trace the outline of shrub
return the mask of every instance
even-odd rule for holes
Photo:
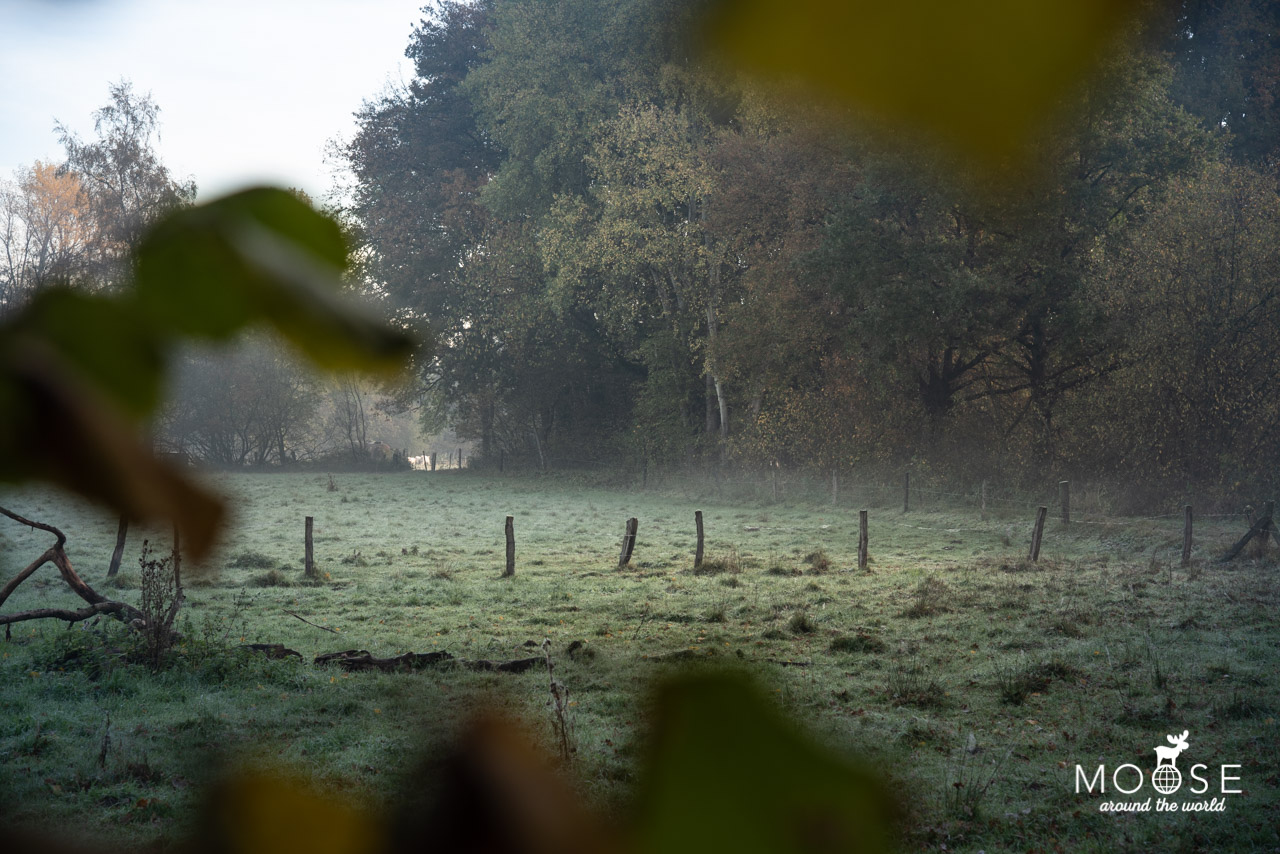
[[[267,572],[257,575],[250,582],[253,587],[284,587],[291,586],[291,583],[285,574],[278,569],[272,569]]]

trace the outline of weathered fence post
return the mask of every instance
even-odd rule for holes
[[[176,588],[175,595],[182,596],[180,579],[181,559],[180,533],[176,522],[172,529],[173,544],[172,547],[172,565]]]
[[[1270,524],[1261,530],[1258,539],[1257,554],[1260,558],[1266,553],[1270,537]],[[1266,519],[1274,519],[1274,512],[1275,504],[1274,500],[1265,501],[1263,514]]]
[[[1042,505],[1038,507],[1029,556],[1030,562],[1037,562],[1039,557],[1044,527],[1048,508]]]
[[[904,476],[904,491],[903,512],[905,513],[909,512],[910,504],[910,473],[908,470]]]
[[[634,517],[627,520],[619,561],[619,568],[625,567],[629,562],[634,549],[638,526],[638,519]]]
[[[313,535],[313,516],[306,516],[304,526],[304,573],[306,578],[315,578],[316,574],[314,562]]]
[[[515,547],[514,524],[513,516],[507,515],[505,521],[506,553],[506,567],[504,573],[504,577],[510,577],[515,575]]]
[[[704,557],[704,529],[703,512],[700,510],[695,510],[696,540],[696,548],[694,564],[694,568],[697,569],[701,567]]]
[[[860,571],[866,571],[869,567],[869,556],[868,552],[869,544],[868,517],[868,510],[859,510],[858,567]]]
[[[460,447],[458,450],[458,468],[461,469],[463,468],[463,451]]]
[[[435,472],[436,470],[437,454],[438,453],[434,452],[430,454],[430,471]]]
[[[1062,521],[1064,525],[1069,525],[1070,521],[1070,492],[1069,481],[1064,480],[1059,482],[1058,489]]]
[[[1185,567],[1190,564],[1193,539],[1193,514],[1192,505],[1186,505],[1184,508],[1184,520],[1183,543],[1181,565]]]
[[[127,516],[122,515],[119,520],[118,525],[116,544],[110,560],[107,576],[109,578],[116,576],[121,565],[129,524]]]
[[[987,505],[987,482],[985,479],[981,482],[980,493],[980,518],[982,521],[986,521]]]

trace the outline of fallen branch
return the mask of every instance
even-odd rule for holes
[[[35,560],[0,588],[0,607],[21,584],[43,565],[51,563],[57,568],[64,583],[90,606],[79,610],[54,608],[32,609],[12,614],[0,614],[0,626],[35,619],[60,619],[74,623],[105,612],[134,627],[145,625],[146,621],[142,612],[130,605],[108,599],[97,592],[76,573],[64,549],[67,538],[63,532],[54,526],[30,520],[0,506],[0,514],[33,529],[45,531],[54,535],[57,541]]]
[[[319,625],[312,622],[289,610],[284,610],[283,612],[298,619],[307,624],[319,629],[330,632],[335,634],[339,634],[338,630],[333,628]]]

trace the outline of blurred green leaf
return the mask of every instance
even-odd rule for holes
[[[788,81],[799,80],[820,94],[900,123],[928,130],[982,158],[994,160],[1015,152],[1031,132],[1059,106],[1065,92],[1088,73],[1105,45],[1139,5],[1133,0],[985,0],[978,2],[919,0],[892,3],[864,0],[800,0],[784,5],[766,0],[721,0],[711,13],[706,33],[709,47],[748,70]]]
[[[0,420],[0,480],[20,481],[37,477],[48,480],[137,520],[170,519],[180,530],[185,551],[196,561],[204,557],[212,546],[225,511],[220,500],[173,469],[157,461],[140,442],[135,429],[92,372],[84,372],[49,341],[27,332],[17,333],[0,329],[0,409],[6,416]]]
[[[67,363],[131,416],[138,417],[150,412],[157,403],[165,367],[165,359],[161,340],[148,326],[133,304],[120,298],[56,288],[38,293],[21,315],[11,333],[40,338],[57,350]]]
[[[666,854],[718,852],[873,852],[890,850],[890,826],[895,806],[872,773],[846,764],[793,730],[746,680],[725,675],[681,679],[667,686],[659,696],[657,733],[650,768],[641,792],[638,850]]]
[[[384,321],[341,293],[347,251],[338,225],[286,191],[272,188],[254,188],[174,214],[154,229],[138,250],[137,295],[145,311],[160,325],[177,333],[216,339],[228,338],[250,323],[268,322],[320,367],[335,370],[363,370],[391,372],[403,366],[414,345],[408,333],[388,327]]]

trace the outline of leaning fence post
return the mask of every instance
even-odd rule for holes
[[[1181,565],[1185,567],[1190,564],[1193,539],[1193,514],[1192,505],[1187,504],[1184,508],[1184,522],[1183,543]]]
[[[1069,481],[1063,480],[1058,483],[1059,500],[1061,509],[1061,517],[1064,525],[1069,525],[1070,521],[1070,494]]]
[[[1270,524],[1261,530],[1258,539],[1257,553],[1260,557],[1265,554],[1267,549],[1270,538]],[[1265,501],[1263,514],[1266,519],[1274,519],[1274,512],[1275,504],[1274,500]]]
[[[864,571],[868,570],[869,564],[869,556],[868,552],[869,542],[868,519],[868,510],[863,509],[859,513],[858,567],[860,571]]]
[[[638,519],[633,517],[627,520],[619,561],[619,568],[625,567],[629,562],[634,549],[638,526]]]
[[[695,510],[696,539],[696,548],[694,564],[694,568],[697,569],[701,567],[704,557],[704,529],[703,512],[700,510]]]
[[[304,538],[304,573],[307,578],[314,578],[316,575],[314,563],[313,538],[313,516],[306,516],[304,526],[305,531]]]
[[[510,577],[515,575],[515,547],[514,524],[513,516],[507,515],[505,521],[506,553],[506,567],[504,573],[504,577]]]
[[[1037,562],[1039,557],[1044,527],[1048,508],[1042,505],[1038,507],[1029,556],[1030,562]]]

